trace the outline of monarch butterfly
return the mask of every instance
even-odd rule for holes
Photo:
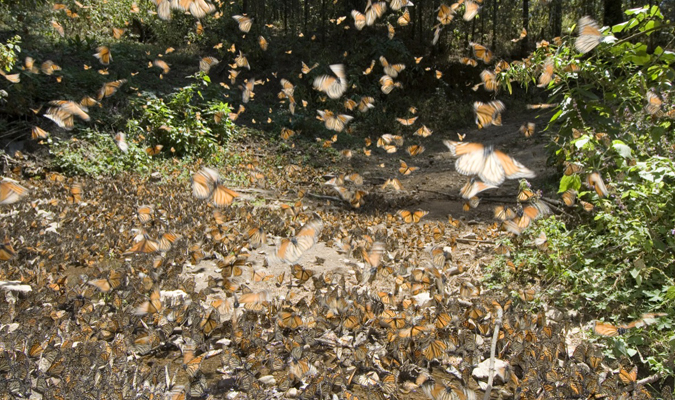
[[[79,183],[73,183],[70,188],[70,193],[69,202],[74,203],[78,203],[82,201],[82,197],[83,189],[82,185]]]
[[[544,68],[542,73],[539,77],[537,87],[541,88],[547,86],[553,78],[554,72],[554,66],[552,58],[548,58],[544,64]]]
[[[520,128],[519,131],[527,137],[529,138],[530,137],[534,134],[535,130],[535,123],[529,122],[527,124],[523,124]]]
[[[239,193],[227,188],[218,181],[216,181],[215,186],[211,194],[211,200],[213,205],[217,207],[222,207],[231,205],[235,197],[239,197]]]
[[[390,187],[396,191],[404,190],[403,189],[403,187],[401,183],[398,179],[394,178],[389,178],[391,179],[387,179],[387,181],[380,187],[384,190],[389,187]]]
[[[525,107],[528,109],[546,109],[555,107],[559,104],[551,104],[544,103],[540,104],[529,104]]]
[[[88,281],[87,283],[98,288],[101,291],[106,293],[121,286],[124,275],[120,272],[116,270],[112,270],[108,278],[104,278]]]
[[[380,63],[383,67],[386,75],[392,78],[396,78],[400,72],[401,72],[407,67],[403,64],[396,64],[392,65],[388,62],[384,56],[380,56],[379,59]]]
[[[114,28],[114,27],[112,28],[113,36],[116,39],[120,39],[124,34],[126,30],[122,28]]]
[[[125,134],[123,132],[119,132],[115,134],[113,138],[115,143],[122,152],[125,153],[128,151],[128,143],[127,143]]]
[[[497,186],[489,184],[479,181],[474,178],[470,178],[466,184],[462,187],[460,191],[460,195],[465,199],[470,199],[474,197],[479,193],[486,190],[497,188]]]
[[[637,372],[638,370],[636,365],[632,370],[629,371],[621,367],[619,374],[619,377],[622,382],[627,385],[635,383],[637,380]]]
[[[474,102],[473,108],[476,115],[475,121],[480,130],[481,129],[493,125],[501,126],[501,118],[500,113],[505,110],[505,105],[500,101],[498,100],[487,103],[483,103],[479,101]]]
[[[323,226],[323,222],[319,216],[316,213],[301,229],[295,237],[288,239],[283,239],[277,250],[276,255],[281,260],[291,264],[295,263],[306,251],[313,247],[321,233]]]
[[[154,66],[162,69],[164,74],[166,74],[170,71],[170,67],[169,66],[165,61],[158,59],[157,59],[153,61],[153,64]]]
[[[159,239],[157,243],[158,250],[162,252],[168,252],[171,248],[173,243],[181,237],[180,235],[171,232],[167,232],[162,234]]]
[[[380,78],[379,82],[381,86],[381,91],[386,94],[389,94],[395,87],[402,88],[402,84],[399,82],[394,82],[392,78],[388,75],[384,75]]]
[[[245,104],[249,102],[254,93],[253,92],[255,85],[255,81],[256,80],[252,79],[250,80],[246,80],[244,81],[244,85],[240,87],[242,91],[242,102]]]
[[[519,38],[513,39],[510,40],[514,43],[518,42],[523,39],[527,36],[527,30],[524,28],[523,28],[520,33]]]
[[[647,105],[645,106],[645,110],[648,114],[652,115],[657,114],[660,110],[662,105],[662,101],[657,95],[652,92],[647,92],[646,97],[647,101]]]
[[[328,110],[317,110],[317,113],[319,113],[319,119],[324,121],[326,128],[337,132],[341,132],[345,127],[353,118],[352,116],[344,114],[336,115],[332,112]]]
[[[567,207],[569,207],[573,206],[576,200],[577,195],[577,191],[574,189],[568,189],[562,194],[562,198],[564,203]]]
[[[95,105],[99,105],[100,107],[100,103],[97,100],[92,98],[88,96],[84,96],[80,101],[79,104],[82,108],[92,107]]]
[[[457,142],[446,140],[443,143],[447,146],[454,157],[458,157],[455,163],[455,167],[458,172],[464,175],[476,175],[485,183],[491,185],[499,185],[506,179],[533,178],[536,174],[525,167],[517,161],[499,150],[494,150],[492,146],[486,147],[479,143],[461,142]]]
[[[496,79],[496,75],[492,72],[488,70],[485,70],[481,72],[480,77],[484,86],[485,90],[492,92],[497,92],[498,88],[497,82]]]
[[[325,93],[332,99],[337,99],[343,95],[347,88],[347,82],[343,64],[335,64],[328,66],[335,75],[336,76],[322,75],[316,78],[313,83],[314,88]]]
[[[519,193],[517,197],[518,201],[523,202],[527,201],[534,197],[535,193],[531,190],[526,188],[522,188],[519,192]]]
[[[116,93],[116,92],[123,84],[127,82],[126,78],[114,81],[105,83],[99,91],[97,97],[99,101],[105,97],[109,97]]]
[[[61,69],[61,67],[57,65],[52,61],[51,60],[47,60],[41,64],[41,71],[46,75],[51,75],[56,71],[62,70]]]
[[[545,232],[542,231],[538,237],[533,240],[534,244],[538,247],[544,249],[547,247],[547,237],[545,233]]]
[[[154,156],[160,153],[163,148],[163,145],[159,144],[158,145],[152,146],[146,148],[145,151],[148,156]]]
[[[505,70],[508,70],[510,67],[509,63],[503,60],[500,60],[495,66],[495,71],[494,69],[495,74]]]
[[[416,156],[421,154],[425,151],[425,147],[421,145],[412,145],[414,146],[410,146],[406,149],[407,153],[411,156]]]
[[[437,17],[436,18],[441,24],[442,25],[447,25],[451,22],[454,17],[455,10],[445,4],[441,4],[439,8],[438,9]]]
[[[154,290],[151,294],[148,301],[147,300],[135,309],[133,313],[140,316],[148,314],[152,314],[161,312],[163,308],[160,297],[160,293],[158,290]]]
[[[0,243],[0,260],[3,261],[7,261],[14,258],[16,255],[16,253],[11,244],[10,240],[8,236],[5,236],[5,237],[2,243]]]
[[[153,253],[159,251],[159,243],[151,238],[145,233],[137,236],[136,241],[132,247],[127,250],[124,254],[127,255],[134,253]]]
[[[581,204],[584,210],[584,211],[589,212],[593,211],[594,207],[594,205],[590,203],[580,200],[580,204]]]
[[[604,40],[602,33],[600,32],[598,24],[594,20],[587,16],[585,16],[579,19],[578,26],[579,37],[575,40],[575,48],[583,54],[587,53],[593,49]]]
[[[52,19],[51,24],[52,26],[62,38],[63,37],[65,36],[65,31],[62,25],[56,21]]]
[[[232,18],[233,19],[239,24],[239,30],[245,33],[247,33],[251,30],[251,26],[253,26],[253,19],[250,18],[242,15],[233,15]]]
[[[398,25],[401,26],[407,26],[411,21],[411,17],[409,12],[407,8],[404,11],[404,12],[397,20]]]
[[[402,118],[396,118],[397,121],[401,124],[405,126],[409,126],[415,123],[415,122],[418,118],[419,117],[415,117],[406,119]]]
[[[523,302],[529,302],[534,300],[536,293],[537,292],[533,289],[531,288],[523,290],[524,289],[520,289],[518,293],[520,298]]]
[[[139,221],[143,224],[150,222],[152,220],[154,212],[154,208],[152,206],[146,205],[141,205],[143,206],[139,206],[137,210],[137,214]]]
[[[299,281],[299,284],[303,284],[311,278],[314,274],[314,272],[310,270],[305,269],[300,265],[296,264],[292,266],[292,271],[293,277]]]
[[[204,199],[208,198],[211,194],[212,190],[219,178],[219,175],[217,171],[211,168],[206,167],[193,175],[192,179],[192,183],[193,195],[199,199]]]
[[[356,10],[352,10],[351,15],[354,20],[354,24],[356,29],[360,31],[361,30],[366,26],[366,19],[365,15],[360,12]]]
[[[237,118],[238,120],[239,115],[245,111],[245,107],[244,106],[240,104],[240,105],[237,112],[235,113],[229,113],[228,116],[232,121],[236,121]]]
[[[367,264],[374,268],[378,268],[382,260],[382,257],[385,251],[385,246],[383,242],[377,242],[373,243],[370,252],[366,252],[365,249],[362,252],[363,257]]]
[[[628,324],[618,325],[596,321],[594,328],[594,332],[600,336],[611,337],[622,335],[630,329],[643,327],[654,323],[656,318],[667,316],[665,313],[645,313],[638,319]]]
[[[467,212],[474,208],[477,208],[480,203],[480,198],[476,197],[478,196],[474,196],[470,198],[469,198],[467,202],[464,203],[463,207],[463,211]]]
[[[467,57],[463,57],[460,59],[460,63],[470,66],[475,67],[477,66],[477,64],[476,60]]]
[[[96,52],[94,55],[103,65],[109,65],[110,61],[112,61],[112,56],[108,47],[104,46],[101,46],[97,47]]]
[[[86,121],[90,121],[90,117],[80,105],[72,101],[57,100],[49,103],[56,107],[49,107],[44,116],[54,122],[60,127],[69,130],[73,128],[74,124],[74,115]]]
[[[251,67],[246,57],[242,52],[240,49],[238,56],[235,59],[235,63],[237,67],[242,68],[246,68],[250,70],[252,68]]]
[[[279,311],[279,325],[286,328],[292,329],[296,329],[302,326],[303,324],[302,318],[296,313],[291,311]]]
[[[246,237],[248,238],[250,244],[253,248],[257,248],[261,246],[266,243],[266,232],[259,227],[253,227],[247,231]]]
[[[607,197],[609,193],[604,183],[600,174],[596,170],[587,176],[587,183],[591,188],[595,189],[595,190],[599,197]]]
[[[459,292],[461,297],[472,297],[479,296],[480,294],[480,288],[467,281],[465,281],[461,283]]]
[[[487,64],[491,63],[492,57],[492,53],[490,49],[486,47],[476,43],[470,41],[470,45],[473,49],[473,53],[474,57],[482,61]]]
[[[395,29],[393,25],[390,24],[392,23],[387,23],[388,35],[388,37],[391,41],[394,37],[395,35]]]
[[[380,2],[372,3],[369,1],[367,6],[365,12],[366,25],[371,26],[375,23],[376,19],[383,15],[387,8],[387,2]]]
[[[424,125],[423,125],[413,134],[416,136],[427,137],[431,135],[432,135],[433,131],[428,128]]]
[[[400,210],[396,213],[404,220],[405,223],[418,223],[421,219],[422,218],[428,214],[428,211],[421,210],[417,210],[413,212],[406,210]]]
[[[249,305],[254,304],[259,304],[267,302],[271,300],[271,297],[268,291],[265,290],[260,292],[254,293],[254,292],[242,294],[239,298],[240,303]]]
[[[302,63],[302,73],[306,75],[319,65],[319,63],[315,63],[311,68],[307,66],[308,65],[303,62]]]
[[[465,12],[463,16],[464,21],[469,21],[475,17],[478,13],[480,11],[481,7],[480,5],[470,0],[466,0],[464,4],[465,4]],[[490,61],[485,61],[488,62]]]
[[[426,359],[430,361],[440,358],[443,356],[447,348],[446,343],[441,340],[437,339],[431,341],[426,348],[423,349],[422,352]]]
[[[579,164],[567,162],[567,160],[564,164],[565,168],[564,170],[564,174],[568,176],[571,175],[578,173],[583,172],[583,166]]]
[[[205,57],[200,60],[200,71],[208,74],[210,68],[218,64],[220,62],[214,57]]]
[[[189,2],[189,6],[188,8],[190,12],[194,17],[199,19],[203,18],[208,14],[212,13],[216,11],[215,5],[208,3],[204,0],[194,0]]]
[[[412,166],[409,166],[402,160],[400,160],[401,166],[400,164],[399,173],[400,173],[404,175],[408,175],[413,172],[420,168]]]
[[[45,139],[49,137],[50,133],[36,126],[33,126],[31,130],[31,138],[34,140],[41,139]]]
[[[368,75],[372,72],[375,65],[375,60],[371,60],[371,62],[370,66],[366,68],[367,69],[362,72],[363,75]]]

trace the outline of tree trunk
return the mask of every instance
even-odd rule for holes
[[[303,33],[307,34],[308,32],[308,27],[309,7],[309,0],[304,0],[304,18],[303,29]]]
[[[607,26],[612,26],[623,22],[623,12],[621,6],[621,2],[614,0],[604,0],[604,13],[603,24]]]
[[[326,44],[326,0],[322,0],[321,3],[321,11],[320,15],[321,21],[321,37],[322,43]]]
[[[522,14],[523,22],[523,28],[528,31],[528,36],[527,36],[521,40],[521,56],[524,57],[527,55],[528,49],[528,38],[530,37],[529,32],[529,0],[523,0]]]
[[[553,7],[553,37],[557,37],[562,35],[562,0],[555,0]]]
[[[493,24],[492,37],[492,42],[491,46],[493,50],[497,48],[497,28],[498,6],[498,0],[493,0],[493,9],[492,20]]]

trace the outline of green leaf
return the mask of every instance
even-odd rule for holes
[[[611,30],[612,30],[613,33],[616,33],[621,32],[626,28],[630,21],[626,21],[626,22],[621,23],[613,26]]]
[[[576,147],[576,148],[580,149],[590,142],[590,136],[588,135],[582,135],[581,137],[573,142]]]
[[[620,156],[624,158],[628,158],[630,157],[632,153],[632,149],[620,140],[614,140],[612,146],[617,152]]]
[[[581,180],[580,176],[576,175],[566,175],[562,177],[560,182],[559,189],[558,193],[563,193],[569,189],[573,189],[578,191],[581,187]]]

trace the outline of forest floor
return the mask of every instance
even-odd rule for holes
[[[510,181],[486,194],[478,208],[465,212],[458,192],[467,179],[454,171],[453,160],[442,139],[458,140],[456,132],[436,132],[426,142],[426,152],[416,158],[387,155],[377,148],[369,158],[361,154],[319,168],[295,163],[308,153],[293,149],[280,159],[275,148],[250,137],[232,145],[240,163],[217,167],[226,184],[241,195],[221,211],[193,197],[184,167],[170,165],[151,177],[124,175],[109,179],[69,178],[46,171],[20,181],[32,190],[27,200],[2,210],[2,227],[17,254],[0,271],[0,280],[25,285],[23,291],[3,286],[5,301],[0,306],[0,369],[12,372],[0,385],[0,392],[47,398],[87,393],[97,398],[113,389],[124,398],[165,394],[221,398],[329,398],[334,393],[341,397],[428,399],[424,391],[442,390],[480,394],[488,378],[475,367],[489,359],[494,325],[502,327],[495,358],[509,362],[508,372],[499,372],[492,398],[507,398],[543,387],[537,376],[553,366],[561,373],[557,390],[572,390],[569,381],[584,357],[560,369],[557,360],[567,362],[574,347],[568,336],[575,331],[575,346],[583,332],[570,328],[570,317],[554,308],[534,308],[517,297],[480,286],[502,232],[492,216],[495,203],[515,203],[519,183]],[[524,121],[507,119],[503,126],[465,132],[465,141],[491,142],[536,172],[535,187],[548,177],[543,139],[525,138],[517,131]],[[315,212],[324,222],[316,244],[293,266],[275,256],[281,239],[296,235]],[[364,177],[365,205],[355,210],[324,184],[324,175],[355,172]],[[140,240],[157,240],[167,231],[178,235],[167,251],[134,252]],[[29,159],[7,159],[15,178],[37,166]],[[429,211],[418,223],[404,223],[398,210]],[[381,263],[368,262],[375,241],[385,245]],[[138,221],[137,207],[150,204],[154,210],[148,223]],[[405,177],[397,172],[401,158],[420,169]],[[398,176],[405,190],[382,190],[383,182]],[[256,247],[250,233],[253,227],[266,231],[266,240]],[[231,176],[249,176],[251,185],[228,185]],[[82,199],[74,198],[75,182],[83,187]]]

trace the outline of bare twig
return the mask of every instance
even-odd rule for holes
[[[637,387],[638,386],[643,385],[655,382],[659,380],[663,377],[663,374],[659,372],[655,374],[642,379],[636,382]]]
[[[455,241],[459,243],[470,244],[476,243],[481,244],[490,244],[494,245],[497,244],[493,241],[485,240],[472,239],[460,238],[456,238]]]
[[[497,307],[497,316],[493,333],[491,348],[489,368],[489,374],[487,386],[483,400],[489,400],[494,378],[495,366],[495,362],[496,346],[499,335],[500,327],[502,323],[503,314],[503,310],[501,307]]]

